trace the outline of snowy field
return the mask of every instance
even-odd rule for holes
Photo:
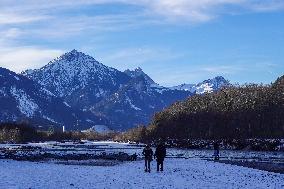
[[[222,188],[226,189],[233,188],[272,188],[279,189],[284,188],[284,175],[241,167],[195,159],[171,159],[165,161],[165,170],[162,174],[154,171],[151,173],[143,173],[143,161],[131,162],[109,167],[80,166],[66,165],[60,165],[48,163],[20,162],[9,160],[0,160],[1,168],[0,172],[1,176],[0,184],[0,188],[7,189],[57,189],[80,188],[95,188],[99,189],[108,188],[118,189],[131,188],[135,189],[142,188],[180,189],[199,188]]]
[[[165,159],[165,172],[155,172],[155,160],[152,164],[152,173],[144,173],[144,161],[125,162],[112,166],[96,166],[68,165],[56,164],[52,162],[37,162],[17,161],[4,159],[0,160],[0,173],[1,177],[0,182],[0,189],[65,189],[69,188],[96,189],[108,188],[112,189],[129,188],[137,189],[142,188],[180,189],[203,188],[222,188],[226,189],[235,188],[267,188],[284,189],[284,174],[275,173],[237,166],[209,161],[205,160],[204,156],[210,156],[211,152],[202,151],[182,150],[168,149],[169,158]],[[141,147],[137,147],[126,144],[110,143],[94,143],[88,142],[76,149],[71,143],[60,144],[56,143],[43,143],[29,144],[27,145],[42,146],[48,149],[53,148],[58,153],[62,153],[61,149],[62,145],[66,145],[64,153],[66,152],[66,147],[73,152],[77,150],[81,153],[93,151],[97,153],[103,150],[108,151],[124,151],[130,154],[135,152],[141,155]],[[264,159],[273,158],[277,160],[281,159],[283,154],[273,153],[267,153]],[[263,155],[252,152],[247,156],[258,157]],[[11,148],[16,145],[1,145],[0,147],[6,147]],[[179,156],[189,156],[184,158],[173,158]],[[97,148],[92,148],[88,145],[93,145]],[[238,156],[243,158],[244,154]]]

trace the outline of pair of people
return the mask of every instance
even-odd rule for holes
[[[164,159],[166,155],[166,149],[164,144],[162,143],[160,143],[157,147],[155,151],[154,158],[156,158],[157,164],[157,171],[163,171],[163,165]],[[143,154],[145,158],[145,172],[151,172],[151,162],[153,159],[153,152],[150,146],[151,145],[146,145],[146,146],[143,150]]]

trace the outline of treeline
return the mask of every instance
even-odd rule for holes
[[[1,143],[5,142],[18,143],[28,141],[32,141],[37,139],[38,137],[37,131],[33,128],[28,126],[29,125],[23,124],[6,123],[2,123],[1,125],[0,123],[0,141]]]
[[[74,141],[78,140],[108,140],[113,139],[116,134],[117,136],[117,133],[113,133],[101,134],[94,132],[89,132],[69,131],[65,132],[53,131],[41,131],[27,124],[9,123],[1,123],[0,126],[0,143],[23,143],[28,142],[51,141],[59,141],[70,140]]]
[[[274,83],[270,85],[261,85],[251,84],[240,86],[233,86],[227,87],[215,93],[193,96],[182,102],[178,102],[161,112],[155,114],[151,124],[147,127],[140,126],[120,135],[116,137],[117,140],[152,141],[159,138],[169,139],[224,139],[271,138],[284,138],[284,75]]]

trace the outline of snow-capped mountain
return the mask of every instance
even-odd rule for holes
[[[192,94],[187,91],[172,90],[168,88],[160,86],[156,83],[140,68],[133,70],[128,70],[121,72],[115,69],[103,65],[90,56],[75,50],[71,51],[52,61],[41,69],[33,70],[27,70],[22,74],[34,80],[57,96],[62,98],[72,107],[87,111],[91,110],[93,114],[109,120],[110,126],[115,129],[124,130],[127,128],[132,127],[138,124],[147,124],[154,112],[159,111],[177,100],[182,100]]]
[[[116,130],[124,130],[142,124],[148,124],[154,113],[159,111],[177,101],[185,99],[194,94],[201,94],[219,89],[229,83],[222,77],[218,77],[204,81],[195,85],[185,84],[170,88],[161,86],[155,82],[140,68],[133,70],[127,70],[122,72],[110,67],[105,66],[97,61],[92,57],[75,50],[66,53],[39,69],[33,70],[28,70],[19,75],[4,69],[1,70],[0,97],[1,106],[0,109],[0,121],[17,121],[21,119],[29,119],[39,125],[43,122],[60,126],[65,125],[66,130],[83,130],[98,125],[105,125],[111,129]]]
[[[0,105],[1,103],[0,112],[0,120],[3,122],[11,122],[28,121],[34,125],[46,127],[50,126],[59,127],[64,125],[67,129],[71,130],[77,130],[78,125],[76,124],[85,125],[87,129],[91,125],[83,119],[87,117],[92,120],[98,122],[96,121],[100,118],[96,118],[93,114],[88,114],[84,112],[74,109],[60,98],[55,95],[51,92],[46,89],[33,81],[21,75],[15,73],[3,68],[0,68]],[[90,118],[89,115],[93,116]]]
[[[72,106],[78,107],[81,109],[85,109],[114,93],[116,91],[123,85],[127,83],[131,78],[127,75],[115,69],[106,66],[100,63],[90,56],[72,49],[71,52],[66,53],[40,69],[34,70],[26,70],[23,74],[37,82],[53,93],[57,96],[61,97]]]
[[[177,86],[171,87],[171,89],[176,90],[180,90],[189,91],[193,93],[198,94],[210,93],[218,90],[229,85],[230,85],[229,81],[222,77],[222,76],[218,76],[212,79],[204,80],[203,82],[196,84],[182,84]]]

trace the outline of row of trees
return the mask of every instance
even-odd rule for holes
[[[38,136],[37,131],[31,127],[30,127],[25,124],[4,123],[3,123],[1,124],[0,125],[0,142],[8,142],[17,143],[35,140],[39,137]]]
[[[66,132],[56,131],[43,131],[37,130],[33,127],[32,127],[27,124],[7,123],[4,123],[0,124],[0,143],[19,143],[37,141],[47,141],[52,140],[56,141],[69,140],[106,140],[113,139],[116,134],[117,133],[111,133],[101,134],[94,132],[88,132],[70,131]]]
[[[117,139],[126,140],[130,140],[147,141],[159,138],[190,139],[196,139],[200,138],[205,139],[235,138],[239,139],[248,138],[284,138],[284,75],[274,83],[270,85],[260,85],[252,84],[240,86],[233,86],[227,87],[215,93],[193,96],[182,102],[178,102],[161,112],[155,114],[152,123],[147,128],[142,126],[138,127],[118,136]]]

